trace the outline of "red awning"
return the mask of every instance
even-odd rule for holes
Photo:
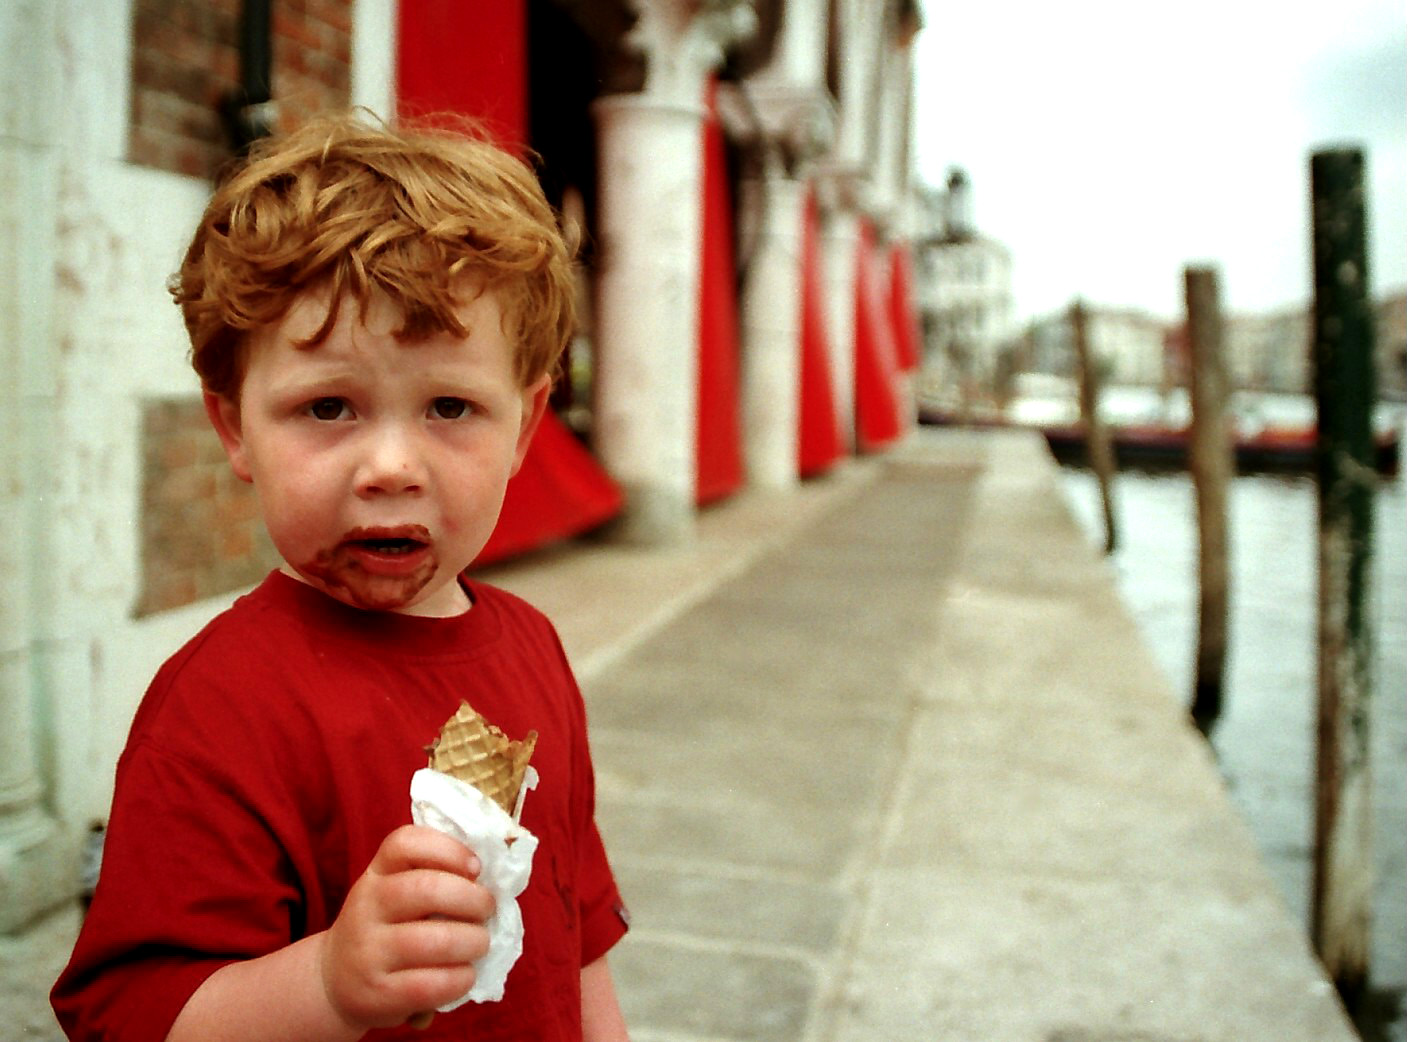
[[[817,208],[814,193],[809,190],[804,204],[802,234],[800,344],[800,401],[798,419],[798,472],[804,477],[823,472],[845,453],[837,412],[824,307],[824,292],[819,244]]]
[[[526,0],[482,0],[470,6],[439,0],[399,4],[397,69],[398,109],[403,118],[443,111],[475,117],[507,148],[522,150],[528,135],[527,43]],[[614,517],[621,508],[621,493],[607,474],[552,411],[546,413],[518,473],[509,483],[498,524],[475,564],[502,559],[591,529]]]
[[[622,505],[621,493],[568,428],[549,410],[544,416],[520,470],[509,483],[498,524],[474,564],[481,565],[513,556],[597,527],[616,516]]]
[[[703,129],[702,209],[699,308],[698,404],[696,438],[696,501],[700,506],[726,497],[737,490],[743,480],[739,406],[739,339],[735,267],[732,236],[733,212],[725,164],[723,132],[714,105],[714,84],[709,84],[707,100],[708,112]]]
[[[899,369],[893,333],[880,271],[873,227],[868,219],[861,219],[857,258],[855,354],[856,436],[858,450],[865,452],[876,451],[898,438],[901,432],[899,413],[897,380]]]
[[[890,317],[894,333],[899,370],[910,373],[919,368],[921,357],[921,336],[915,299],[912,257],[908,244],[904,242],[897,242],[890,249],[890,292],[889,297]]]

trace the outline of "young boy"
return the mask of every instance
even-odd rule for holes
[[[100,883],[70,963],[53,990],[53,1006],[72,1040],[322,1040],[326,1039],[625,1040],[626,1034],[604,955],[624,933],[626,918],[594,821],[594,795],[582,700],[551,624],[522,601],[461,575],[485,543],[547,401],[551,373],[572,325],[570,260],[536,180],[520,162],[466,135],[382,130],[335,118],[268,144],[216,191],[172,286],[189,330],[208,413],[238,477],[253,483],[282,567],[209,625],[160,670],[138,712],[119,766]],[[409,824],[409,779],[462,699],[515,739],[539,732],[532,762],[541,779],[524,803],[521,823],[540,840],[522,907],[524,944],[500,1002],[464,1004],[416,1030],[407,1021],[465,995],[488,942],[484,924],[494,909],[474,852],[439,832]]]

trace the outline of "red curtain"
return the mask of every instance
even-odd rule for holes
[[[578,440],[551,411],[547,412],[518,474],[510,480],[498,524],[474,563],[481,565],[513,556],[593,528],[616,516],[621,506],[621,494]]]
[[[696,437],[696,502],[701,505],[724,498],[738,489],[743,479],[739,408],[739,337],[732,235],[733,212],[725,163],[723,132],[714,106],[714,86],[710,85],[707,96],[708,112],[703,129],[702,212],[699,305],[698,410]]]
[[[505,147],[520,151],[527,139],[527,63],[526,0],[479,0],[470,6],[459,0],[406,0],[398,4],[397,76],[397,104],[401,118],[412,118],[428,113],[449,112],[482,120],[487,130]]]
[[[890,314],[895,338],[898,366],[902,372],[911,372],[919,368],[921,337],[914,294],[912,256],[907,243],[896,242],[890,250]]]
[[[455,0],[418,0],[399,4],[397,67],[398,110],[403,117],[449,111],[479,119],[504,147],[521,151],[527,140],[527,43],[526,0],[481,0],[470,6]],[[620,512],[620,490],[551,410],[544,417],[517,475],[509,483],[498,524],[475,564],[497,560],[594,528]]]
[[[829,341],[825,319],[823,277],[819,247],[817,208],[814,193],[808,190],[803,211],[801,275],[800,372],[800,403],[798,419],[798,466],[800,475],[807,477],[824,471],[845,453],[837,412],[831,367]]]
[[[879,264],[873,227],[868,219],[861,219],[857,262],[855,351],[856,435],[858,449],[867,452],[876,451],[898,438],[901,433],[897,390],[898,360]]]

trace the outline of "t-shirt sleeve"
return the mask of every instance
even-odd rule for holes
[[[214,666],[188,670],[185,659],[177,659],[156,678],[143,708],[160,707],[160,722],[139,718],[118,766],[97,891],[70,960],[50,995],[57,1016],[71,1039],[121,1042],[164,1038],[178,1013],[209,975],[230,962],[257,957],[287,945],[304,927],[306,898],[292,860],[290,790],[303,791],[302,802],[317,804],[303,776],[280,780],[277,765],[291,759],[284,747],[267,736],[262,713],[246,714],[234,708],[251,697],[244,681]],[[198,702],[187,696],[194,690],[210,695]]]
[[[581,911],[581,965],[585,967],[606,954],[626,933],[629,925],[629,916],[610,869],[599,831],[594,822],[589,825],[583,841],[578,883],[579,904]]]
[[[595,774],[590,752],[585,704],[566,656],[554,631],[555,653],[565,674],[572,701],[575,757],[577,764],[574,780],[578,859],[576,889],[581,929],[581,965],[585,967],[600,958],[622,938],[629,928],[629,914],[619,891],[595,818],[596,805]]]
[[[216,778],[150,745],[138,743],[125,754],[107,834],[99,890],[67,968],[56,984],[52,997],[56,1013],[71,1039],[133,1040],[164,1039],[177,1014],[204,980],[225,964],[271,951],[290,942],[290,913],[298,896],[280,862],[279,845],[256,817],[244,814]],[[122,898],[103,900],[105,890]]]

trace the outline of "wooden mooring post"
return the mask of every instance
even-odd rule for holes
[[[1373,458],[1372,413],[1374,400],[1373,323],[1367,285],[1363,152],[1355,148],[1316,152],[1311,159],[1314,296],[1313,368],[1319,432],[1316,456],[1318,492],[1318,723],[1311,933],[1315,949],[1352,1014],[1368,997],[1370,925],[1373,872],[1370,769],[1371,629],[1374,489],[1377,481]]]
[[[1113,487],[1116,465],[1114,453],[1108,430],[1098,410],[1102,375],[1089,343],[1086,309],[1078,298],[1071,306],[1069,316],[1073,346],[1078,368],[1080,409],[1085,435],[1088,462],[1098,481],[1106,536],[1105,554],[1113,553],[1118,544],[1118,532],[1113,497]]]
[[[1228,389],[1217,271],[1208,267],[1187,267],[1184,272],[1186,313],[1189,338],[1192,417],[1189,447],[1189,464],[1195,489],[1198,538],[1198,629],[1192,713],[1195,722],[1206,734],[1221,713],[1227,643],[1229,602],[1228,555],[1228,491],[1235,467],[1227,410]]]

